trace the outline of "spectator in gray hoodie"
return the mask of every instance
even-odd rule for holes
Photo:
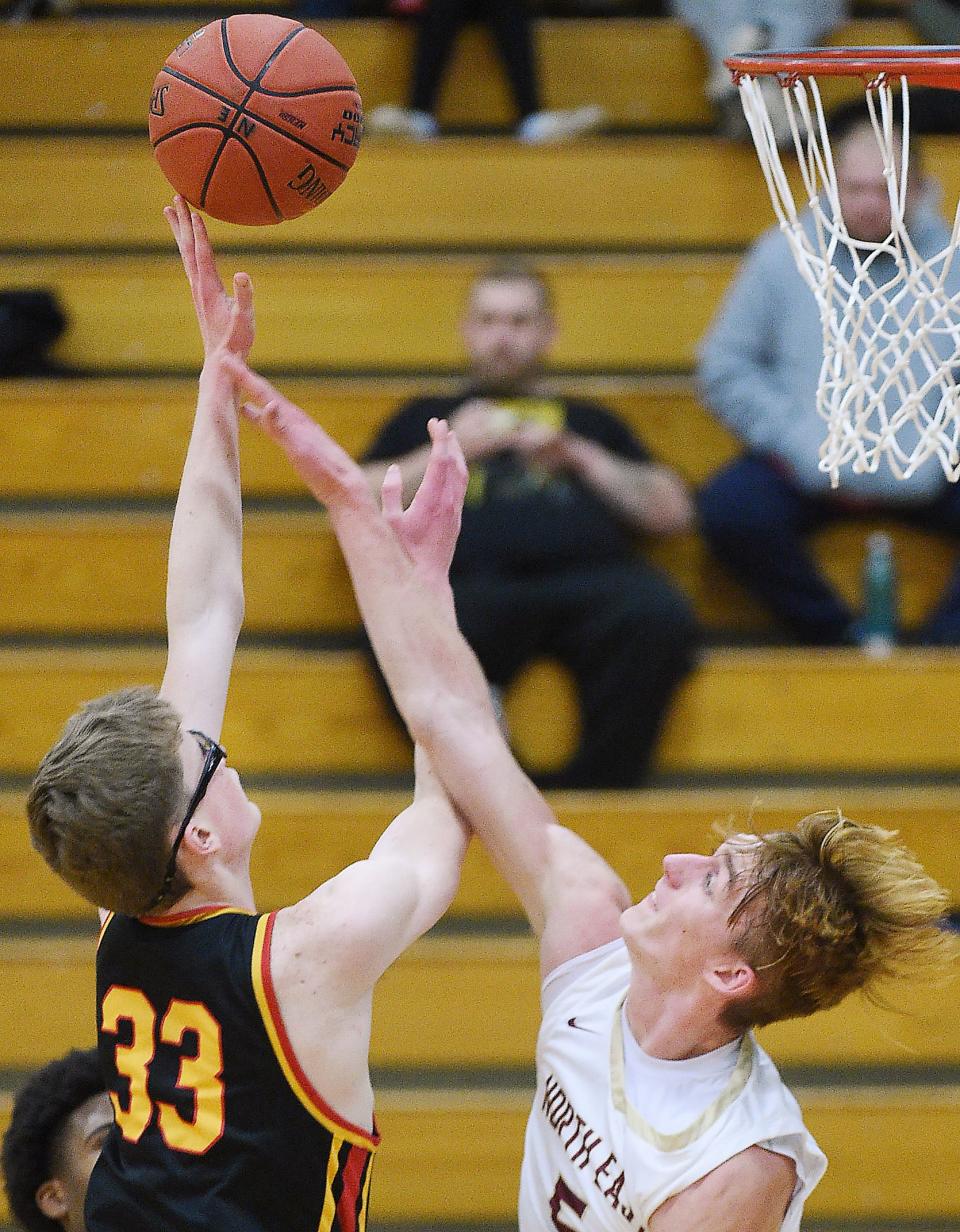
[[[925,462],[909,480],[897,480],[884,464],[873,474],[843,473],[837,491],[818,467],[818,453],[826,428],[814,405],[823,354],[822,332],[816,300],[796,268],[785,234],[775,227],[763,235],[748,254],[702,344],[697,377],[705,404],[744,444],[746,452],[712,477],[699,495],[702,530],[713,552],[746,589],[762,601],[797,640],[809,644],[854,644],[859,640],[857,618],[818,568],[806,545],[806,535],[835,520],[883,514],[938,533],[960,536],[960,488],[948,482],[936,457]],[[878,243],[890,233],[891,213],[880,152],[863,102],[839,108],[830,124],[842,214],[852,238]],[[950,231],[931,200],[930,186],[920,172],[919,150],[913,140],[906,217],[910,238],[923,258],[930,258],[948,244]],[[925,644],[960,645],[960,568],[918,634]],[[896,274],[893,258],[883,253],[871,270],[878,286]],[[834,263],[845,280],[853,277],[851,253],[838,245]],[[946,282],[950,293],[960,292],[960,262],[955,262]]]

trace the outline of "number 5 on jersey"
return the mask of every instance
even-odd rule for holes
[[[582,1217],[588,1204],[571,1190],[562,1177],[558,1176],[554,1192],[550,1201],[550,1209],[552,1222],[559,1232],[575,1232],[574,1228],[564,1221],[563,1215],[568,1214],[563,1208],[567,1208],[577,1217]]]
[[[219,1140],[224,1130],[224,1088],[222,1080],[223,1058],[220,1025],[203,1003],[171,1000],[157,1030],[157,1012],[142,991],[114,984],[103,998],[102,1029],[105,1034],[119,1034],[120,1023],[130,1023],[130,1044],[116,1044],[116,1069],[130,1083],[126,1108],[115,1092],[110,1093],[117,1124],[125,1140],[136,1143],[150,1124],[156,1111],[158,1126],[163,1139],[172,1150],[203,1155]],[[193,1094],[195,1112],[191,1121],[183,1118],[173,1104],[153,1099],[149,1089],[150,1068],[159,1042],[181,1048],[188,1031],[196,1035],[196,1054],[181,1055],[177,1089]]]

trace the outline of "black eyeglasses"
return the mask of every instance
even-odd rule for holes
[[[178,852],[188,826],[197,809],[204,797],[210,782],[217,768],[226,758],[227,754],[221,745],[200,731],[191,729],[190,734],[196,738],[205,758],[197,785],[192,795],[172,847],[163,882],[159,892],[146,908],[144,914],[148,913],[160,905],[166,896],[174,879]]]

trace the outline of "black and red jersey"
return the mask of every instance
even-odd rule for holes
[[[270,941],[275,915],[255,916],[233,908],[211,908],[198,912],[155,918],[109,917],[102,932],[97,961],[98,1040],[101,1063],[117,1121],[91,1178],[84,1215],[90,1232],[365,1232],[372,1155],[379,1137],[349,1124],[332,1111],[302,1072],[287,1039],[270,977]]]

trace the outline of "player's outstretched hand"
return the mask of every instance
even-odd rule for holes
[[[165,207],[164,214],[176,240],[191,291],[206,356],[219,349],[225,349],[245,360],[254,342],[254,316],[252,283],[248,274],[235,273],[233,282],[234,298],[227,295],[216,267],[212,249],[202,217],[191,209],[183,198],[177,195],[172,206]]]
[[[393,465],[387,470],[382,487],[382,505],[385,518],[425,582],[432,585],[445,584],[459,533],[468,477],[467,467],[456,435],[443,420],[431,419],[428,426],[432,444],[430,458],[422,480],[408,508],[404,510],[402,504],[402,480],[399,466]]]
[[[358,500],[373,506],[373,499],[363,474],[356,462],[301,408],[286,398],[265,379],[229,352],[220,361],[252,399],[241,404],[241,413],[279,445],[315,497],[333,512],[348,504],[355,505]]]

